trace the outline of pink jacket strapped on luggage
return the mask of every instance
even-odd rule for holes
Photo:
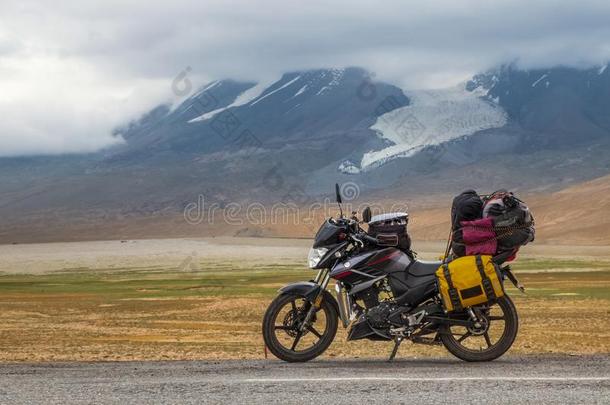
[[[463,242],[466,246],[466,255],[478,255],[476,254],[492,255],[496,254],[497,248],[497,243],[496,234],[494,230],[494,223],[492,218],[484,218],[473,221],[461,221]]]

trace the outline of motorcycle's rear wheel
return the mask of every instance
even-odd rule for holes
[[[518,317],[516,309],[511,299],[505,295],[492,305],[477,306],[472,308],[475,313],[482,321],[482,327],[474,329],[458,326],[446,326],[439,333],[443,344],[450,353],[464,361],[475,362],[491,361],[501,356],[512,346],[518,331]]]
[[[263,337],[267,348],[279,359],[289,362],[303,362],[308,361],[322,354],[329,346],[335,337],[338,325],[338,314],[331,302],[323,300],[319,309],[315,314],[310,324],[304,331],[300,331],[300,327],[311,305],[304,297],[289,293],[283,293],[275,298],[266,311],[263,321]]]

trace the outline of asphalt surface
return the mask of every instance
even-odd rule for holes
[[[589,357],[547,356],[505,357],[490,363],[469,364],[452,359],[397,359],[393,364],[378,360],[319,360],[304,364],[287,364],[276,360],[205,362],[197,361],[151,362],[0,364],[0,403],[123,403],[305,403],[340,404],[381,403],[452,404],[471,403],[535,403],[539,404],[562,403],[610,404],[610,355]]]

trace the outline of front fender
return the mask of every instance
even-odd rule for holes
[[[321,290],[321,286],[313,282],[309,281],[307,282],[298,282],[287,285],[279,289],[279,293],[289,293],[304,297],[306,299],[311,302],[315,300]],[[336,311],[337,314],[339,314],[339,307],[337,301],[329,291],[323,290],[322,292],[323,296],[323,300],[330,302]]]
[[[309,301],[313,301],[317,297],[319,292],[321,288],[320,285],[310,281],[306,282],[298,282],[287,285],[279,289],[279,293],[290,293],[301,296],[305,298]]]

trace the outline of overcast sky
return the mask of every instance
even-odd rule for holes
[[[93,151],[117,141],[111,135],[114,128],[161,102],[172,101],[171,81],[188,66],[192,69],[189,78],[196,84],[219,78],[267,80],[289,70],[323,67],[362,66],[375,73],[378,79],[389,81],[405,88],[446,86],[464,80],[472,74],[505,62],[517,60],[522,67],[543,67],[561,64],[585,67],[605,63],[610,59],[610,1],[489,0],[483,1],[300,1],[208,0],[136,1],[116,0],[56,1],[0,0],[0,156]]]

